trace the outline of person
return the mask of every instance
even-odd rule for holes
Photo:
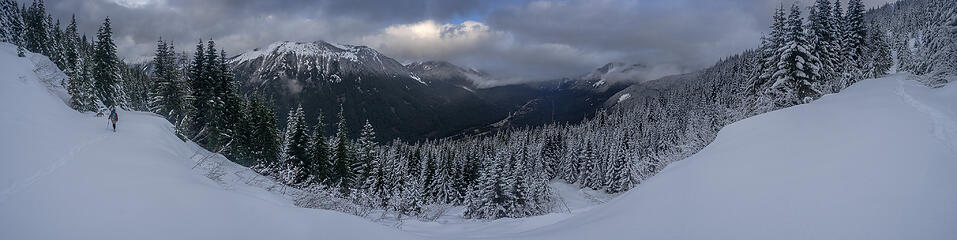
[[[111,107],[111,111],[109,116],[108,118],[111,122],[113,127],[113,131],[116,132],[116,123],[118,120],[118,115],[116,111],[115,107]]]

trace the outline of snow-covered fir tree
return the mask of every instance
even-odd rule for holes
[[[338,116],[337,132],[333,150],[333,164],[330,176],[330,183],[339,187],[343,193],[348,193],[350,188],[354,186],[353,181],[355,178],[352,168],[354,161],[353,155],[348,138],[348,130],[346,124],[346,120],[344,116],[344,109],[340,108]]]
[[[110,19],[106,18],[98,31],[92,58],[93,65],[92,74],[94,81],[94,87],[97,98],[105,107],[113,107],[119,105],[119,93],[117,90],[119,80],[118,71],[119,60],[116,54],[116,46],[112,39],[112,28],[110,24]]]
[[[771,87],[777,100],[777,105],[782,106],[789,106],[803,103],[816,98],[821,94],[816,87],[820,78],[819,71],[819,61],[815,55],[811,52],[811,48],[804,30],[800,9],[796,4],[792,6],[786,22],[786,32],[784,45],[777,51],[776,56],[778,60],[777,69],[773,76],[774,82]]]
[[[22,45],[24,27],[24,23],[22,18],[22,14],[16,2],[12,0],[2,0],[0,3],[0,42],[8,42],[19,46]]]
[[[286,158],[284,162],[290,170],[292,184],[299,184],[305,182],[312,174],[312,167],[308,152],[309,144],[309,137],[305,120],[305,114],[301,106],[290,112],[288,119],[288,123],[285,136],[284,155]]]

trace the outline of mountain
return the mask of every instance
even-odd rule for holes
[[[333,124],[341,103],[350,129],[358,129],[366,118],[375,126],[380,137],[385,140],[397,138],[413,141],[451,136],[466,136],[485,133],[507,127],[537,126],[554,122],[577,122],[595,113],[605,99],[625,85],[610,84],[596,88],[577,88],[578,82],[565,80],[486,87],[488,73],[442,61],[417,62],[405,65],[366,46],[341,45],[320,41],[306,43],[282,41],[229,58],[229,63],[244,91],[262,93],[275,99],[279,112],[283,113],[299,104],[303,105],[310,125],[315,122],[320,111],[324,111],[326,124]]]
[[[400,138],[410,140],[444,137],[467,127],[493,121],[495,118],[485,113],[497,111],[476,99],[471,91],[447,83],[437,82],[430,83],[415,75],[399,62],[368,47],[333,44],[321,41],[304,43],[283,41],[233,57],[229,62],[244,91],[262,93],[275,99],[279,112],[284,113],[301,103],[306,111],[309,124],[314,124],[320,111],[324,112],[326,124],[333,124],[341,104],[350,129],[358,130],[366,119],[370,121],[382,139]]]

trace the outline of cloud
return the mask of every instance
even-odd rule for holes
[[[75,13],[81,30],[91,37],[107,15],[112,19],[119,52],[122,57],[133,58],[151,55],[158,37],[174,41],[178,50],[191,51],[198,40],[211,38],[230,54],[237,54],[281,40],[302,41],[323,40],[340,43],[369,45],[401,61],[442,60],[486,70],[502,82],[528,81],[584,74],[608,62],[638,63],[667,72],[684,72],[707,67],[719,59],[758,45],[760,35],[765,32],[773,9],[782,2],[775,0],[535,0],[472,0],[450,1],[422,0],[274,0],[88,0],[47,0],[47,8],[65,22]],[[892,0],[865,0],[869,8]],[[807,7],[812,0],[800,0]]]
[[[432,20],[427,20],[410,24],[398,24],[387,27],[380,32],[360,39],[362,43],[391,55],[400,56],[405,60],[427,60],[448,58],[463,54],[467,54],[477,51],[505,38],[504,33],[493,31],[484,23],[472,21],[466,21],[460,24],[439,24]]]

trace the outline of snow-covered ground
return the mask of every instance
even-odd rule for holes
[[[929,89],[908,78],[905,73],[884,78],[862,81],[838,94],[830,95],[812,103],[756,116],[725,127],[714,142],[694,156],[674,163],[636,189],[597,208],[552,225],[509,237],[549,239],[585,239],[591,236],[618,236],[613,238],[630,239],[957,239],[957,164],[957,86],[951,85],[936,89]]]
[[[17,58],[11,45],[0,45],[0,239],[452,239],[471,238],[558,239],[954,239],[957,232],[957,130],[957,86],[930,89],[908,79],[906,74],[863,81],[839,94],[830,95],[812,103],[749,118],[724,128],[713,143],[693,157],[674,163],[641,186],[603,204],[610,196],[580,191],[573,185],[553,183],[567,212],[520,219],[501,219],[489,222],[442,219],[436,222],[407,221],[396,228],[343,213],[294,207],[291,201],[296,192],[282,187],[218,156],[204,158],[210,153],[174,137],[170,123],[153,114],[121,111],[117,133],[108,130],[105,118],[74,112],[62,102],[62,89],[56,89],[56,74],[51,74],[42,57]]]
[[[29,59],[16,57],[14,48],[7,44],[0,44],[0,171],[0,239],[293,239],[413,239],[417,236],[343,213],[294,207],[286,195],[275,193],[283,190],[267,180],[254,178],[248,170],[217,157],[207,159],[197,166],[197,162],[209,154],[192,144],[182,142],[173,135],[170,123],[154,114],[121,111],[117,133],[108,128],[106,118],[75,112],[49,91],[34,71],[36,65]]]

